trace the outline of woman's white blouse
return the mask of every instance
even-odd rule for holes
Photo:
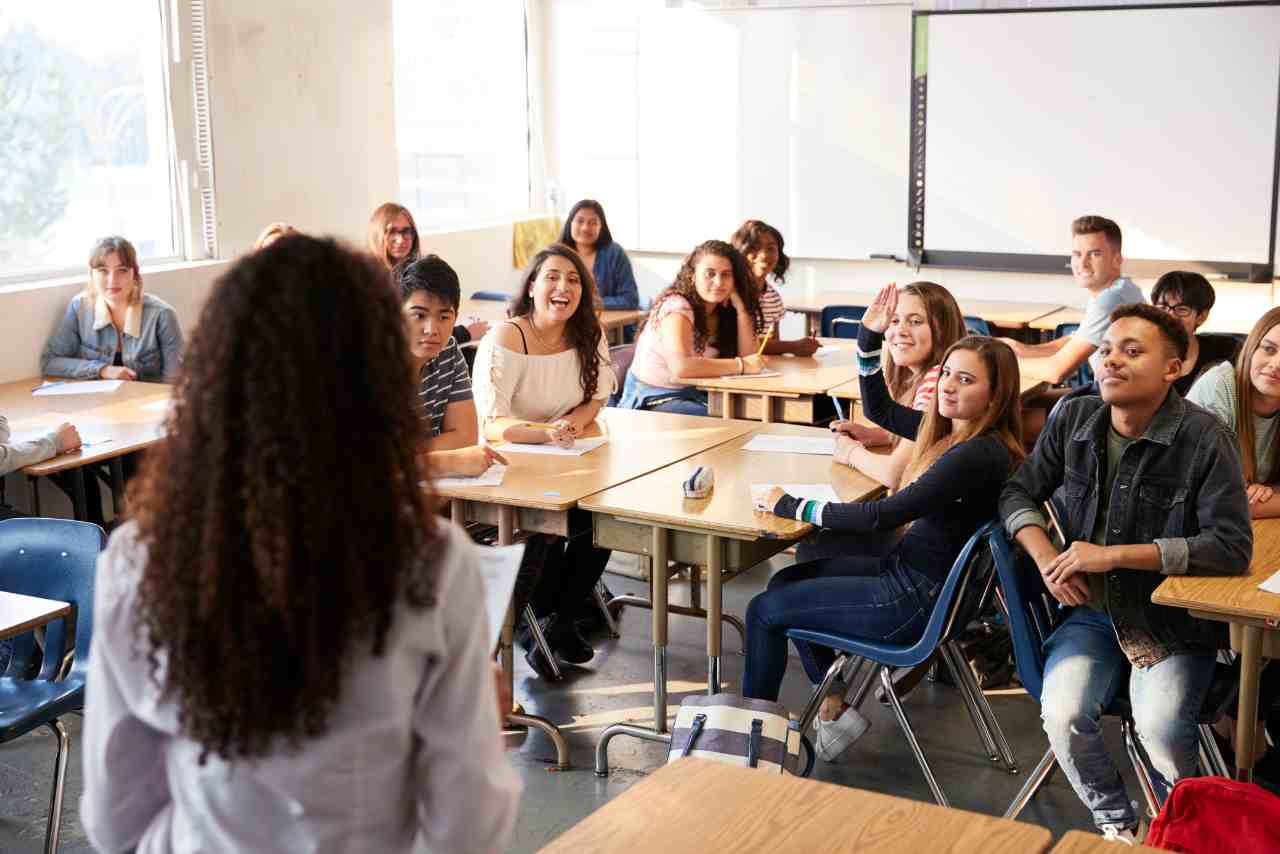
[[[496,328],[489,331],[479,345],[473,372],[473,394],[480,423],[505,416],[537,422],[550,422],[562,417],[584,402],[584,391],[580,374],[580,361],[574,349],[551,355],[530,355],[506,349],[496,344]],[[597,385],[593,400],[607,399],[617,385],[603,335],[599,346],[600,364]]]

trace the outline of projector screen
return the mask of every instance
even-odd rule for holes
[[[924,252],[1068,255],[1071,220],[1083,214],[1100,214],[1116,220],[1124,232],[1124,254],[1131,259],[1270,264],[1280,65],[1280,6],[943,14],[917,19],[928,28]]]

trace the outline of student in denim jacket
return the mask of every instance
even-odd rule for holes
[[[1133,840],[1139,821],[1104,742],[1098,719],[1126,679],[1137,732],[1152,766],[1158,796],[1162,799],[1177,780],[1197,771],[1196,719],[1213,677],[1216,650],[1226,643],[1225,627],[1193,618],[1183,609],[1153,605],[1150,596],[1166,575],[1225,575],[1245,573],[1252,554],[1252,536],[1243,473],[1234,438],[1212,414],[1183,400],[1172,388],[1188,346],[1185,328],[1162,310],[1143,304],[1117,308],[1100,347],[1099,396],[1084,396],[1067,402],[1047,425],[1033,451],[1002,493],[999,512],[1007,529],[1037,563],[1049,592],[1063,605],[1076,606],[1048,639],[1041,713],[1048,739],[1073,787],[1105,835]],[[1050,541],[1041,504],[1052,496],[1061,509],[1067,548],[1060,553]]]
[[[105,237],[95,244],[89,256],[89,280],[84,291],[72,298],[65,314],[46,344],[42,356],[42,370],[45,375],[84,379],[114,379],[156,381],[173,381],[180,365],[183,337],[176,313],[171,306],[159,298],[145,294],[136,251],[131,243],[122,237]]]

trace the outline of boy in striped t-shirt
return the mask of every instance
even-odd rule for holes
[[[413,404],[423,423],[421,455],[434,476],[479,476],[493,463],[506,461],[487,446],[479,444],[478,423],[467,365],[459,346],[451,334],[460,303],[460,284],[456,273],[441,257],[431,254],[398,268],[397,277],[400,289],[405,332],[415,375],[418,379],[418,392]]]

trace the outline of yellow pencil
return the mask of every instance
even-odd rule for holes
[[[764,349],[768,342],[773,330],[773,325],[767,331],[765,336],[760,345],[756,355],[758,357],[762,355]]]
[[[533,422],[522,422],[522,426],[537,429],[559,429],[559,425],[553,424]]]

